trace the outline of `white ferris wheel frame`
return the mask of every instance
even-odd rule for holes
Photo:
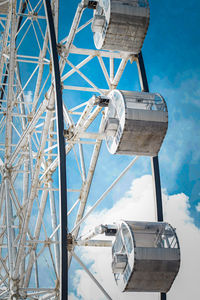
[[[16,8],[16,2],[12,0],[9,4],[8,17],[0,16],[0,25],[4,32],[1,53],[0,80],[4,95],[1,100],[0,123],[0,132],[5,140],[1,142],[1,152],[5,156],[0,162],[1,181],[0,188],[1,199],[0,204],[0,215],[1,223],[0,234],[1,244],[0,267],[0,299],[18,299],[22,297],[32,299],[57,299],[61,296],[60,287],[64,284],[61,279],[62,273],[60,258],[61,241],[59,236],[60,226],[55,196],[63,187],[58,185],[53,174],[58,171],[59,164],[57,135],[55,122],[57,118],[55,110],[55,76],[52,71],[52,49],[49,45],[50,37],[50,27],[45,14],[40,14],[41,8],[46,2],[41,0],[33,7],[31,1],[27,1],[26,6],[28,13],[22,12],[24,1],[20,1]],[[63,112],[65,127],[65,135],[66,141],[65,150],[66,156],[73,151],[81,179],[81,184],[79,188],[67,187],[67,193],[78,193],[77,199],[69,209],[66,217],[70,215],[78,208],[73,227],[70,232],[73,237],[68,259],[69,266],[73,256],[102,291],[107,299],[111,299],[103,287],[76,254],[74,250],[76,246],[88,246],[111,247],[111,241],[90,239],[96,235],[94,233],[85,239],[77,239],[79,231],[81,225],[139,158],[135,156],[130,163],[102,194],[85,215],[85,209],[102,143],[105,137],[104,130],[104,116],[102,107],[97,106],[93,97],[69,109],[67,103],[63,102]],[[92,19],[87,20],[84,24],[79,26],[83,12],[87,7],[88,1],[84,0],[79,3],[69,34],[58,43],[57,47],[60,58],[59,63],[62,87],[63,91],[72,91],[87,92],[105,96],[113,89],[117,88],[119,82],[129,61],[137,64],[141,87],[142,91],[146,91],[144,71],[141,67],[141,57],[129,53],[78,48],[73,44],[75,37],[91,23]],[[38,258],[48,249],[56,281],[55,285],[50,288],[40,287],[39,281]],[[97,59],[108,88],[101,88],[81,69],[95,59]],[[38,56],[23,54],[17,51],[22,48],[26,36],[30,34],[31,28],[37,42]],[[93,152],[87,169],[84,160],[83,145],[93,145]],[[54,25],[56,36],[58,36],[58,0],[51,2],[54,16]],[[73,74],[77,74],[86,82],[87,86],[72,85],[67,82]],[[45,216],[46,201],[50,202],[51,231],[47,230]],[[32,65],[32,70],[26,80],[21,81],[21,66]],[[30,84],[36,75],[35,90],[31,103],[26,97]],[[94,132],[86,131],[101,113],[98,131]],[[23,195],[22,200],[16,185],[18,178],[22,178]],[[75,64],[70,59],[71,55],[84,57],[79,63]],[[154,182],[156,200],[160,189],[157,178]],[[160,175],[155,170],[156,158],[152,158],[153,172],[155,177]],[[45,65],[50,68],[45,81],[43,77]],[[33,270],[35,278],[33,287],[29,285]],[[46,238],[41,241],[40,236],[42,227]],[[22,25],[18,28],[20,17],[24,18]],[[38,210],[33,217],[33,209],[36,205]],[[121,61],[116,70],[115,60]],[[41,26],[41,20],[45,22],[45,30]],[[105,63],[105,59],[109,60],[109,69]],[[74,116],[79,119],[76,123],[73,119]],[[78,148],[78,155],[75,149],[76,144]],[[19,36],[19,40],[16,47],[16,41]],[[40,101],[45,90],[45,96]],[[20,122],[20,129],[16,126]],[[7,82],[3,82],[6,76]]]

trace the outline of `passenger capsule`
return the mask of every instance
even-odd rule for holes
[[[121,291],[128,292],[168,292],[174,281],[180,266],[180,252],[179,243],[174,229],[168,223],[160,222],[144,222],[122,221],[119,226],[115,241],[112,247],[112,269],[116,283]]]
[[[99,0],[94,14],[92,25],[92,30],[94,34],[94,42],[97,49],[117,50],[119,51],[130,52],[135,54],[139,53],[142,47],[147,31],[149,23],[149,5],[148,0]]]
[[[140,92],[122,92],[118,90],[113,90],[108,94],[109,100],[106,116],[106,123],[105,128],[107,148],[111,154],[139,155],[152,156],[156,156],[159,151],[166,133],[168,125],[168,116],[167,107],[165,102],[161,95],[157,94]]]
[[[0,1],[0,15],[3,14],[3,15],[7,15],[9,10],[9,1],[1,0]]]

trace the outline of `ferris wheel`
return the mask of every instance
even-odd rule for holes
[[[147,291],[160,293],[161,300],[166,299],[166,293],[170,288],[178,272],[180,264],[180,252],[178,240],[174,228],[163,221],[158,155],[168,127],[168,115],[166,102],[161,95],[149,91],[141,49],[148,29],[150,12],[148,0],[102,0],[96,1],[82,0],[78,5],[70,28],[64,28],[60,34],[60,13],[63,3],[56,0],[7,0],[0,0],[0,30],[1,34],[0,47],[0,172],[0,299],[67,299],[68,287],[68,270],[73,259],[81,266],[95,283],[107,299],[112,299],[103,286],[95,277],[77,254],[76,248],[83,247],[110,247],[112,252],[112,270],[114,278],[121,292]],[[87,236],[81,237],[80,230],[86,220],[137,161],[141,155],[148,157],[151,161],[157,213],[157,220],[153,222],[120,221],[115,224],[99,224]],[[103,174],[96,179],[95,172],[104,161],[105,148],[110,158],[115,157],[116,163],[124,156],[130,156],[129,163],[112,181],[106,179]],[[127,90],[119,85],[120,80],[126,80],[126,69],[133,65],[140,84],[140,91]],[[97,190],[95,185],[101,186],[101,191],[97,198],[94,191],[90,197],[91,190]],[[109,236],[110,240],[98,239],[99,234]]]

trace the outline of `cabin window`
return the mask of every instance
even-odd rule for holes
[[[123,249],[123,245],[121,237],[121,232],[119,231],[116,237],[115,244],[114,242],[113,249],[113,254],[116,253],[121,253]]]
[[[128,229],[123,223],[122,225],[122,231],[125,245],[127,252],[130,253],[132,252],[133,246],[132,238]]]
[[[139,229],[135,230],[133,227],[134,236],[136,244],[136,247],[143,247],[150,248],[148,247],[163,248],[178,248],[179,246],[178,244],[176,235],[172,227],[167,224],[163,224],[162,226],[161,224],[158,226],[153,225],[149,225],[144,229]]]
[[[126,269],[125,269],[123,277],[124,283],[127,283],[129,279],[131,271],[131,269],[129,265],[130,264],[127,264]]]

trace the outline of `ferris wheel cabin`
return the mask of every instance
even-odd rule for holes
[[[101,49],[114,50],[135,53],[133,54],[138,54],[142,47],[147,31],[149,23],[149,17],[150,13],[148,0],[99,0],[97,4],[93,19],[92,26],[93,36],[95,45],[97,49]]]
[[[168,223],[154,222],[144,222],[122,221],[119,227],[112,249],[112,269],[116,283],[122,292],[168,292],[178,272],[180,265],[180,252],[179,243],[174,229]]]
[[[9,6],[9,2],[10,1],[0,0],[0,14],[7,14],[8,12]]]
[[[109,102],[106,114],[106,123],[105,128],[107,148],[111,154],[139,155],[154,156],[158,154],[167,130],[168,124],[168,116],[167,107],[165,102],[161,95],[152,93],[136,92],[122,92],[118,90],[113,90],[108,94]]]

